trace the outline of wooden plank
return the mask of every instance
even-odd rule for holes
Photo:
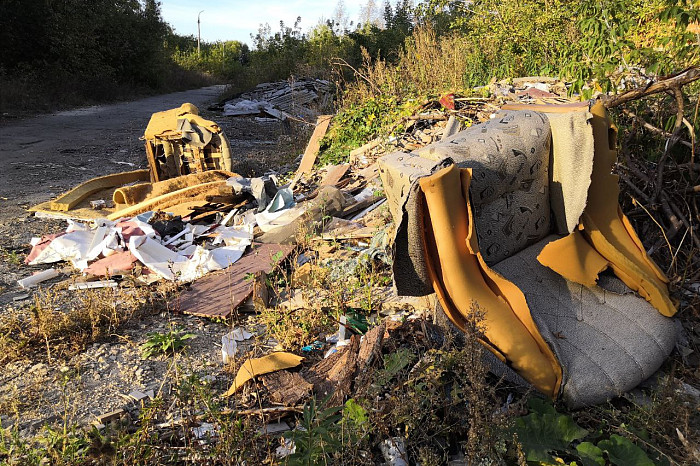
[[[354,335],[347,346],[340,348],[337,352],[322,360],[303,373],[304,379],[313,384],[313,390],[319,397],[324,398],[328,397],[328,406],[334,406],[341,405],[350,393],[357,367],[358,355],[360,340],[360,336]]]
[[[157,163],[154,151],[153,146],[150,141],[146,141],[145,144],[147,158],[149,166],[150,176],[150,181],[153,183],[160,181],[160,175],[158,171],[158,163]]]
[[[336,186],[343,177],[348,171],[351,165],[346,163],[344,164],[336,165],[329,168],[326,174],[321,183],[321,186],[324,186],[328,185],[332,186]]]
[[[175,300],[171,305],[187,314],[206,317],[228,317],[252,295],[255,285],[255,281],[248,278],[260,272],[271,273],[273,269],[291,253],[294,248],[292,245],[266,244],[254,243],[251,250],[235,263],[223,271],[211,273],[196,281]]]
[[[360,176],[367,180],[371,180],[379,176],[379,167],[376,162],[363,169],[358,172],[359,176]]]
[[[383,139],[376,138],[360,147],[355,149],[350,152],[350,160],[354,160],[359,156],[380,145]]]
[[[260,379],[269,392],[270,400],[274,403],[281,404],[287,406],[294,406],[311,392],[313,385],[309,383],[297,372],[292,372],[284,370],[260,376]]]
[[[318,117],[316,126],[307,146],[301,162],[293,181],[290,186],[293,189],[296,184],[303,174],[311,172],[320,148],[320,140],[325,136],[332,118],[332,115],[322,115]]]
[[[67,211],[73,208],[83,200],[98,191],[139,181],[149,181],[149,170],[137,170],[133,171],[113,174],[91,179],[79,185],[50,202],[51,210],[62,211]]]

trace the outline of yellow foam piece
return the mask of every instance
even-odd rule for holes
[[[581,231],[577,229],[570,234],[556,241],[551,242],[544,247],[538,256],[538,261],[543,265],[553,270],[568,280],[590,287],[595,286],[599,274],[610,266],[609,262],[590,245]]]
[[[199,112],[197,107],[190,103],[183,103],[180,107],[166,111],[158,112],[153,114],[145,131],[144,137],[148,140],[153,139],[158,136],[171,132],[175,134],[180,134],[177,130],[177,121],[182,118],[186,119],[190,122],[206,129],[213,133],[217,134],[221,132],[220,127],[214,122],[203,118],[199,116]]]
[[[673,316],[677,310],[669,295],[668,288],[668,279],[646,252],[632,225],[619,207],[618,200],[620,192],[618,176],[611,173],[617,157],[616,146],[617,129],[609,120],[605,107],[600,101],[589,109],[593,117],[591,121],[594,140],[594,160],[590,186],[587,195],[587,204],[580,220],[579,229],[562,239],[548,244],[537,259],[544,265],[570,280],[588,286],[594,286],[599,273],[608,266],[629,288],[636,291],[665,316]],[[554,107],[543,106],[535,109],[546,112],[558,110]]]
[[[97,192],[110,188],[122,186],[126,184],[141,181],[145,181],[149,179],[149,174],[148,170],[136,170],[134,171],[118,173],[103,176],[91,179],[77,186],[50,202],[50,209],[58,211],[69,211],[88,197]]]
[[[148,198],[144,201],[131,206],[116,211],[107,216],[108,220],[117,220],[121,218],[131,217],[152,210],[166,210],[170,207],[176,205],[186,202],[197,200],[205,200],[206,196],[218,193],[221,189],[226,187],[226,180],[220,180],[186,187],[181,189],[152,198]]]
[[[226,397],[230,396],[237,392],[247,382],[257,376],[277,371],[298,366],[304,358],[291,353],[283,352],[277,352],[258,358],[253,358],[245,361],[238,371],[233,383],[229,389],[224,395]]]
[[[554,354],[541,336],[530,314],[524,295],[516,286],[489,268],[483,260],[479,251],[467,193],[471,177],[471,170],[460,170],[453,165],[419,181],[427,205],[426,220],[426,244],[429,269],[437,295],[448,316],[456,325],[464,330],[466,322],[477,307],[483,314],[485,346],[508,363],[537,389],[553,398],[557,396],[562,377],[561,368]]]

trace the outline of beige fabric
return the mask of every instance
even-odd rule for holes
[[[675,329],[673,320],[663,316],[650,304],[629,290],[622,294],[608,291],[598,286],[587,287],[568,280],[538,262],[537,257],[545,246],[557,240],[559,236],[551,236],[495,265],[495,270],[517,286],[524,294],[533,317],[542,336],[554,350],[565,372],[561,398],[572,408],[601,403],[633,388],[653,374],[663,363],[673,349],[675,342]],[[609,279],[620,283],[614,276]]]
[[[546,116],[550,124],[552,135],[553,160],[551,164],[550,179],[550,202],[556,224],[557,232],[561,234],[565,234],[573,232],[586,205],[587,195],[590,184],[593,167],[594,149],[594,140],[591,125],[592,114],[587,111],[576,111],[568,113],[547,113]]]
[[[444,160],[452,160],[460,168],[473,168],[474,172],[470,192],[480,249],[487,264],[491,265],[536,242],[548,235],[551,229],[549,182],[550,150],[550,132],[547,117],[541,113],[525,110],[499,112],[488,122],[469,128],[439,142],[431,144],[414,152],[422,163],[412,162],[422,169]],[[391,201],[395,194],[391,188],[386,188],[392,206],[392,213],[397,219],[396,202]],[[394,178],[405,184],[406,180],[399,177],[413,173],[402,168]],[[405,195],[410,191],[404,188],[400,196]],[[388,178],[381,174],[386,187]]]
[[[185,119],[191,123],[199,126],[213,133],[217,133],[222,132],[215,122],[203,118],[199,116],[197,107],[190,103],[183,103],[180,107],[165,111],[154,113],[151,118],[144,134],[144,139],[151,140],[161,135],[170,134],[180,134],[178,127],[178,120]]]

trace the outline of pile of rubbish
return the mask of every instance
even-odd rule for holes
[[[80,288],[117,286],[127,275],[148,284],[163,279],[183,284],[197,281],[182,294],[179,306],[184,312],[205,316],[227,317],[251,300],[257,282],[246,279],[250,274],[269,273],[289,256],[300,234],[317,234],[325,241],[343,240],[358,241],[371,240],[377,232],[377,225],[367,226],[362,219],[385,202],[385,197],[375,195],[382,190],[376,170],[350,174],[350,164],[313,169],[320,142],[330,122],[330,116],[322,116],[294,179],[283,185],[278,174],[271,172],[262,177],[246,178],[215,165],[208,167],[204,164],[191,167],[188,174],[177,175],[166,171],[171,159],[182,160],[185,154],[202,154],[202,160],[207,160],[207,145],[190,134],[202,134],[201,127],[212,128],[219,140],[226,140],[225,134],[213,123],[198,117],[196,106],[185,104],[177,109],[154,114],[147,131],[148,170],[120,173],[90,180],[53,200],[31,208],[37,215],[68,219],[68,228],[63,232],[32,239],[33,248],[25,262],[30,265],[67,262],[82,274]],[[20,282],[21,287],[33,287],[60,274],[60,269],[50,269]],[[170,158],[159,160],[150,156],[162,152]],[[215,271],[223,271],[206,280],[200,279]],[[386,257],[382,251],[371,251],[372,255]],[[184,121],[189,121],[186,132],[182,130]],[[181,147],[175,155],[171,147]],[[231,285],[236,292],[231,300]]]
[[[278,119],[283,121],[290,117],[300,119],[312,119],[318,115],[317,110],[328,106],[332,98],[332,86],[329,81],[318,79],[304,79],[297,81],[282,81],[271,83],[264,83],[260,84],[250,91],[241,94],[223,104],[223,116],[258,116]]]
[[[28,264],[68,261],[93,282],[114,281],[119,274],[134,273],[147,282],[160,279],[192,284],[180,295],[179,309],[196,315],[228,317],[252,298],[268,303],[264,276],[284,261],[297,246],[296,276],[319,268],[323,260],[341,259],[329,268],[331,274],[357,267],[359,257],[392,268],[395,289],[381,300],[409,299],[413,310],[445,313],[457,329],[466,330],[472,305],[484,311],[485,343],[497,374],[531,385],[552,399],[562,398],[573,407],[601,402],[633,388],[656,370],[674,347],[673,304],[668,296],[667,279],[645,252],[631,226],[617,206],[618,182],[609,172],[616,155],[611,124],[601,103],[571,103],[561,82],[540,78],[523,78],[493,85],[492,97],[462,97],[451,93],[425,105],[414,115],[402,118],[404,133],[376,139],[351,152],[348,163],[316,168],[320,142],[332,121],[329,115],[320,116],[296,173],[288,181],[274,171],[262,177],[246,178],[222,169],[207,169],[162,181],[134,184],[142,174],[125,181],[131,186],[111,185],[115,207],[103,219],[104,207],[65,210],[74,219],[89,211],[92,224],[71,221],[66,232],[36,239]],[[343,336],[347,322],[342,321],[331,352],[301,373],[281,371],[302,365],[303,356],[279,351],[243,362],[227,396],[235,394],[260,374],[275,403],[294,405],[311,393],[345,400],[358,369],[381,353],[381,343],[391,332],[386,326],[365,329],[363,338]],[[327,82],[316,80],[261,86],[225,106],[224,115],[242,114],[248,102],[257,109],[250,114],[277,112],[293,113],[330,90]],[[621,348],[616,358],[599,348],[606,337]],[[288,289],[286,306],[293,313],[295,306],[295,289]],[[126,206],[131,192],[142,195]],[[554,294],[532,292],[545,287]],[[599,224],[615,229],[612,236]],[[619,324],[626,319],[639,327]]]

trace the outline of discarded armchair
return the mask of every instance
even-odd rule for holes
[[[214,122],[200,117],[196,105],[185,103],[177,108],[153,114],[145,131],[144,138],[152,183],[184,175],[199,173],[209,170],[231,170],[231,155],[229,141],[221,128]]]
[[[610,172],[616,156],[616,131],[601,103],[583,105],[504,107],[493,119],[411,153],[393,153],[380,159],[380,173],[397,227],[394,245],[394,280],[399,294],[417,296],[436,292],[441,308],[456,326],[463,329],[472,315],[478,311],[483,329],[483,344],[500,360],[499,367],[510,374],[514,371],[541,392],[575,406],[599,403],[631,389],[654,373],[673,349],[675,337],[672,315],[677,311],[669,297],[666,277],[646,254],[641,243],[618,204],[618,177]]]

